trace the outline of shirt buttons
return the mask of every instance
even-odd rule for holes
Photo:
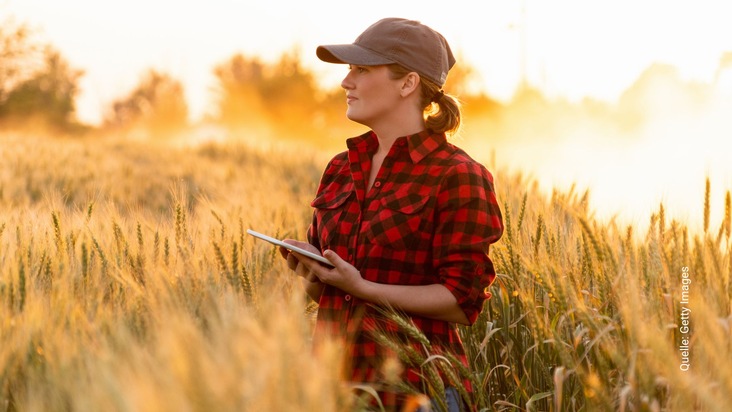
[[[376,181],[374,184],[374,188],[375,187],[377,188],[381,186],[381,182],[380,181]]]
[[[347,294],[344,298],[347,302],[351,300],[351,295]]]

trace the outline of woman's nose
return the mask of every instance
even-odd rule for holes
[[[348,90],[352,88],[353,87],[352,82],[350,78],[350,70],[349,73],[345,76],[341,82],[341,87],[344,89]]]

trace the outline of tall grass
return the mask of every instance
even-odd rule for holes
[[[235,143],[186,147],[157,146],[111,140],[63,141],[33,136],[4,135],[0,153],[0,411],[119,410],[341,411],[359,409],[349,389],[339,384],[336,346],[317,354],[310,350],[313,307],[272,247],[245,235],[247,227],[284,237],[303,237],[310,215],[309,202],[328,154],[283,147],[257,148]],[[490,250],[500,275],[491,290],[493,296],[474,326],[459,328],[472,363],[466,370],[448,355],[426,356],[405,351],[402,360],[421,365],[435,394],[444,389],[436,378],[440,373],[454,382],[468,376],[477,390],[472,396],[460,391],[475,410],[671,410],[723,410],[732,398],[730,200],[727,194],[725,218],[717,230],[704,214],[704,232],[692,234],[687,223],[668,218],[661,204],[646,233],[635,233],[634,227],[594,219],[587,192],[539,194],[535,182],[511,171],[494,170],[506,225],[505,237]],[[689,369],[682,370],[681,339],[691,339]],[[681,303],[684,267],[689,278],[688,303]],[[682,311],[690,308],[689,333],[681,332]]]
[[[534,195],[529,182],[504,182],[498,187],[505,200],[506,236],[492,251],[501,274],[494,289],[494,295],[476,326],[462,330],[475,365],[474,376],[487,395],[482,407],[504,405],[510,408],[546,410],[723,410],[732,398],[732,358],[730,264],[730,242],[725,227],[729,225],[729,216],[721,224],[719,235],[690,233],[685,223],[674,220],[667,224],[663,206],[651,217],[648,233],[637,241],[632,227],[593,219],[587,203],[588,193],[554,193],[548,201]],[[681,370],[680,346],[687,335],[691,341],[691,360],[689,370]],[[688,303],[681,303],[684,266],[691,280]],[[690,332],[681,329],[681,312],[684,307],[691,310]]]
[[[312,308],[272,248],[244,234],[248,227],[279,235],[303,236],[308,202],[301,196],[314,190],[316,171],[312,158],[299,159],[293,150],[282,168],[267,150],[207,147],[172,151],[125,144],[62,142],[8,136],[3,144],[3,196],[0,208],[0,388],[0,410],[151,410],[345,410],[349,401],[329,365],[338,348],[313,356],[310,350]],[[52,190],[62,182],[67,186],[62,190]],[[141,200],[130,205],[127,198]]]

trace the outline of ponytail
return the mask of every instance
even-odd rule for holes
[[[421,99],[420,103],[425,115],[425,124],[427,129],[435,133],[444,133],[450,136],[456,135],[460,129],[462,123],[461,106],[457,98],[444,92],[440,86],[420,75],[421,93]],[[394,78],[401,78],[412,72],[395,63],[388,66]]]
[[[445,93],[436,84],[432,83],[428,80],[422,79],[422,90],[423,98],[422,101],[425,113],[425,123],[427,128],[432,131],[438,133],[444,132],[448,135],[455,135],[459,131],[462,120],[460,102],[454,97]],[[429,95],[429,99],[424,97]]]

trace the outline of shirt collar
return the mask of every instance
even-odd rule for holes
[[[376,135],[373,131],[369,131],[359,136],[347,139],[346,142],[348,149],[351,150],[371,152],[375,151],[378,146],[378,141]]]
[[[446,137],[444,133],[435,133],[425,130],[415,134],[400,137],[395,140],[394,145],[398,147],[402,147],[407,146],[409,155],[414,164],[418,163],[424,158],[437,149],[446,142]],[[349,150],[365,151],[370,153],[375,151],[378,146],[378,140],[374,131],[370,131],[353,138],[347,139],[346,143]]]

